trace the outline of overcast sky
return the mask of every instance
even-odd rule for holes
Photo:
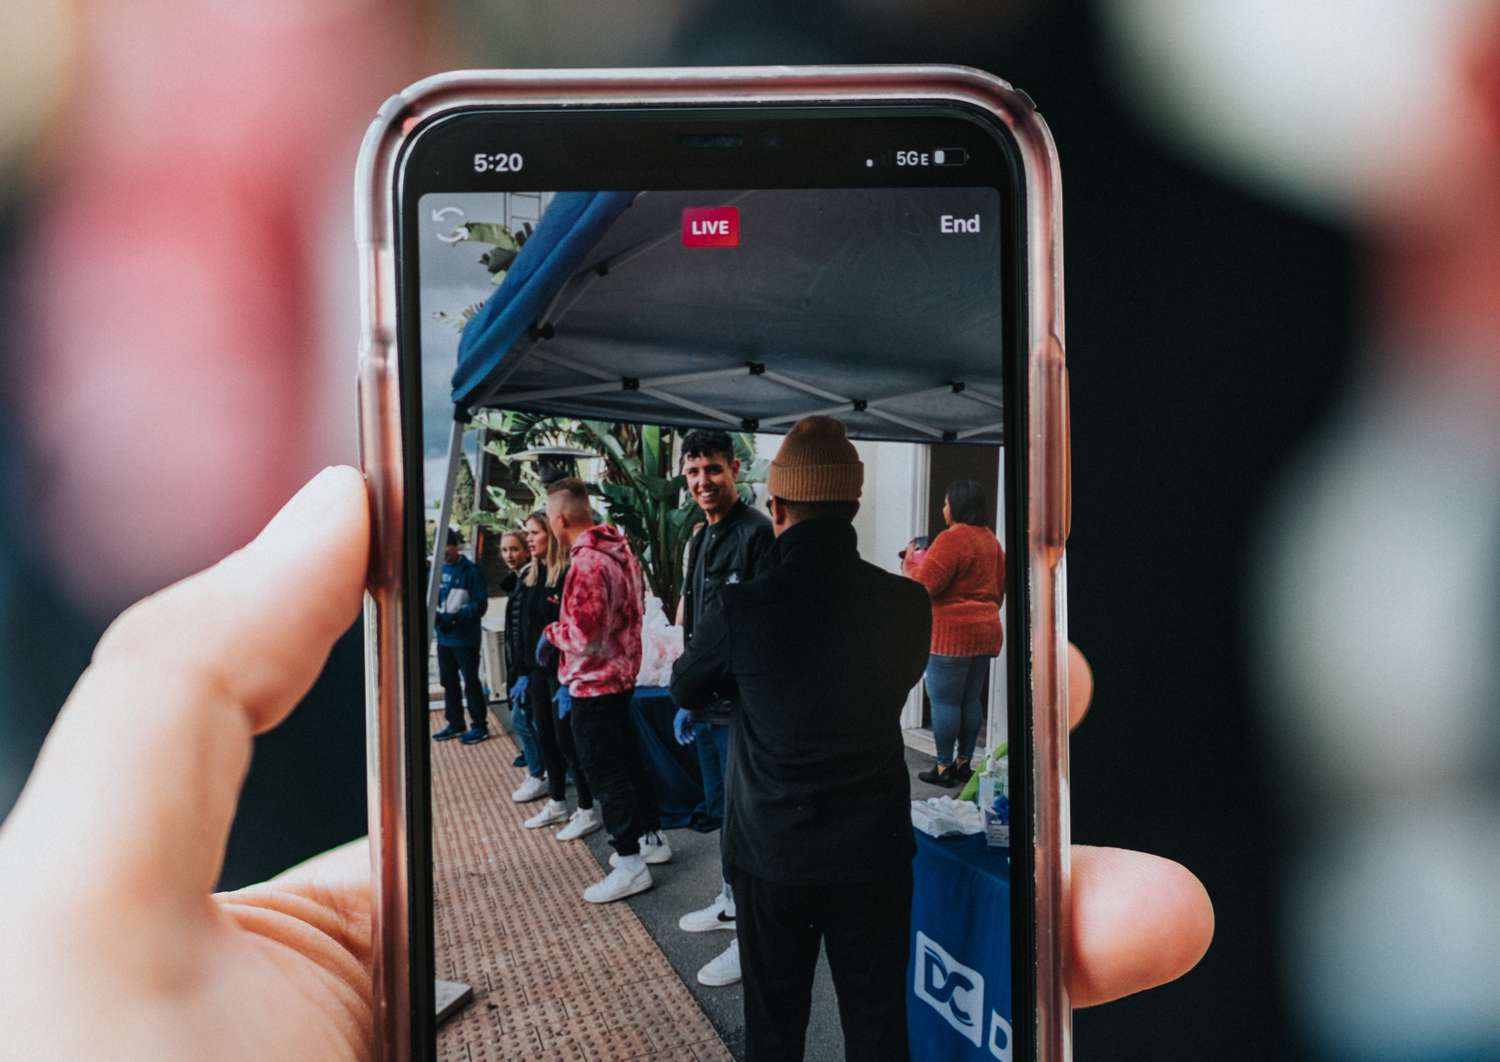
[[[425,194],[419,202],[419,256],[423,408],[424,496],[431,507],[440,502],[452,414],[451,377],[457,363],[459,331],[436,317],[440,311],[457,316],[466,306],[485,300],[494,290],[489,273],[479,260],[489,246],[472,242],[449,243],[441,239],[464,222],[505,222],[507,217],[533,219],[538,215],[537,195],[501,193]]]

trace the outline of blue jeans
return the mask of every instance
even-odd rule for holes
[[[722,827],[726,814],[730,726],[701,723],[695,728],[696,736],[695,746],[703,778],[706,806],[709,814],[721,822],[721,869],[725,890],[729,888],[729,866],[724,854]]]
[[[988,679],[990,658],[985,656],[952,656],[931,654],[925,674],[927,691],[932,711],[932,727],[938,764],[949,767],[953,762],[956,742],[958,757],[967,760],[973,756],[983,709],[983,695]]]
[[[534,777],[542,777],[545,773],[545,766],[540,744],[525,698],[521,698],[511,705],[511,728],[524,757],[528,771]]]

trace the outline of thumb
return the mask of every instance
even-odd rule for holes
[[[0,880],[23,878],[90,899],[95,892],[140,910],[165,904],[176,915],[185,904],[203,908],[221,868],[224,847],[251,751],[251,737],[279,723],[313,684],[334,641],[357,616],[368,556],[368,499],[361,476],[351,468],[330,468],[305,485],[252,543],[216,565],[134,605],[109,628],[50,733],[24,792],[0,836]]]

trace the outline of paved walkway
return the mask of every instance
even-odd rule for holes
[[[509,797],[520,775],[511,765],[517,748],[494,719],[495,738],[467,748],[454,741],[432,744],[436,962],[439,977],[472,985],[475,999],[438,1030],[438,1058],[444,1062],[497,1062],[524,1059],[571,1060],[659,1060],[663,1062],[732,1062],[731,1054],[633,911],[624,902],[596,907],[581,900],[582,889],[603,875],[598,862],[584,842],[558,843],[553,829],[525,830],[519,824],[542,805],[516,805]],[[433,713],[434,726],[443,725],[440,713]]]

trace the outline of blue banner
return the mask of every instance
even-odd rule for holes
[[[988,847],[983,835],[940,840],[915,830],[917,843],[912,911],[912,938],[908,972],[908,1016],[912,1062],[942,1062],[992,1060],[1011,1062],[1010,894],[1008,849]]]

